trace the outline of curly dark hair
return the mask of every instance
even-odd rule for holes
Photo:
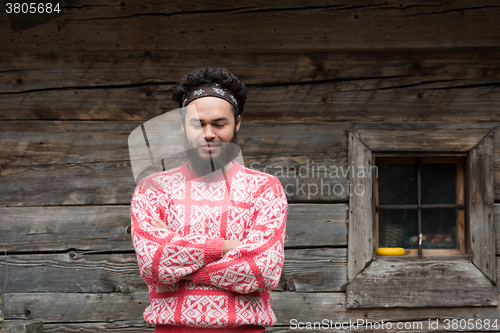
[[[208,83],[217,83],[234,93],[235,98],[238,100],[239,112],[233,107],[235,123],[239,115],[243,112],[247,94],[247,86],[237,78],[234,74],[227,70],[220,68],[207,67],[205,68],[198,68],[193,70],[182,78],[173,89],[173,94],[172,99],[179,104],[179,107],[182,107],[182,102],[184,95],[194,88],[201,84]]]

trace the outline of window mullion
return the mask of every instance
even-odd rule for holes
[[[422,249],[422,231],[421,210],[421,159],[419,156],[417,159],[417,196],[418,196],[417,200],[418,208],[418,233],[419,237],[418,250],[418,255],[420,258],[423,254]]]

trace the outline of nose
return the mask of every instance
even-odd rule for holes
[[[215,138],[215,134],[211,125],[207,124],[204,129],[203,135],[204,135],[205,140],[207,140],[207,141],[212,139]]]

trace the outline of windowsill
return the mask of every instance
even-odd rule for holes
[[[417,255],[392,256],[376,256],[374,260],[383,261],[389,261],[393,262],[406,261],[417,261],[440,260],[446,261],[455,260],[462,260],[470,262],[470,256],[468,255],[461,254],[459,255],[425,255],[421,257]]]
[[[470,260],[456,257],[451,260],[444,260],[443,256],[435,260],[428,258],[422,260],[417,257],[385,257],[384,259],[371,261],[368,266],[346,287],[348,308],[409,307],[444,307],[467,306],[498,306],[498,290],[495,284],[480,271],[474,265]]]

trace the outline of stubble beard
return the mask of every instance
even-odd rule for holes
[[[236,143],[237,141],[237,132],[235,130],[231,139],[227,142],[217,142],[221,150],[219,154],[215,155],[210,152],[203,156],[202,157],[198,150],[199,146],[195,146],[189,142],[186,135],[184,137],[184,147],[187,155],[191,163],[189,166],[194,173],[200,176],[204,176],[224,167],[228,164],[239,154],[240,148]],[[212,140],[207,142],[213,142]]]

